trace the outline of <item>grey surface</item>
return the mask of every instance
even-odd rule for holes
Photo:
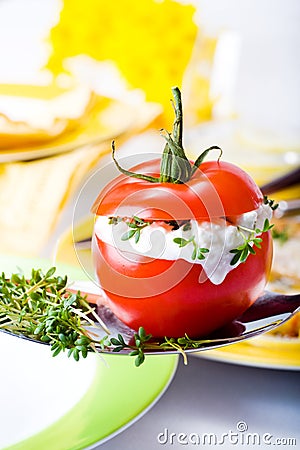
[[[197,448],[210,448],[217,447],[225,449],[260,448],[300,448],[300,372],[250,367],[212,361],[202,358],[190,356],[188,366],[184,366],[180,360],[176,374],[168,390],[153,408],[137,422],[110,440],[94,448],[101,450],[142,450]],[[157,437],[167,428],[169,435],[167,444],[159,443]],[[201,444],[195,444],[196,438],[195,433],[201,438]],[[205,433],[213,435],[203,442]],[[237,429],[247,426],[247,430],[242,432]],[[170,433],[176,433],[173,442]],[[223,442],[222,433],[228,434]],[[187,435],[180,437],[179,432]],[[291,438],[296,441],[288,443]],[[216,444],[211,445],[216,438]],[[161,437],[163,443],[165,438]],[[183,443],[177,441],[181,439]]]

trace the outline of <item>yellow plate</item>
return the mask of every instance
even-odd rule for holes
[[[255,338],[243,343],[235,344],[223,348],[206,351],[201,353],[193,354],[195,356],[203,357],[218,361],[265,368],[287,370],[300,370],[300,339],[294,338],[284,338],[274,337],[268,334]]]
[[[193,356],[207,358],[224,362],[273,369],[296,370],[300,370],[300,339],[296,338],[282,338],[266,333],[265,335],[240,343],[221,348],[197,353],[193,353]],[[77,266],[82,265],[89,275],[93,273],[90,250],[81,250],[76,252],[74,246],[74,240],[84,239],[90,236],[92,231],[93,226],[94,216],[91,216],[74,226],[73,230],[68,230],[61,236],[56,249],[55,258],[57,261],[66,263]]]
[[[99,144],[117,137],[132,127],[138,119],[138,113],[137,108],[114,99],[98,96],[92,93],[80,117],[74,118],[62,118],[53,116],[53,126],[49,128],[35,128],[23,121],[11,121],[0,109],[0,163],[7,162],[25,160],[49,156],[69,151],[83,146]],[[0,85],[0,95],[6,95],[21,102],[40,101],[41,114],[47,106],[47,102],[68,93],[72,95],[72,91],[62,90],[45,86],[20,86]]]

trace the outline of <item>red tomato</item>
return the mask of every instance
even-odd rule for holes
[[[111,309],[124,323],[137,330],[140,326],[155,337],[179,337],[185,334],[193,338],[207,335],[240,315],[253,303],[264,288],[271,265],[272,249],[270,233],[265,230],[261,236],[261,246],[254,253],[245,236],[246,256],[238,249],[232,249],[235,255],[232,261],[234,265],[220,284],[216,285],[206,276],[204,263],[192,262],[194,255],[202,261],[210,250],[205,248],[199,256],[195,236],[192,237],[194,249],[191,260],[180,259],[170,260],[155,258],[136,253],[130,247],[125,251],[104,242],[94,233],[93,252],[96,272]],[[132,220],[155,222],[164,221],[181,221],[216,222],[222,220],[234,223],[238,217],[244,213],[258,209],[264,200],[261,192],[251,178],[239,168],[227,162],[202,162],[211,149],[220,149],[214,146],[206,150],[199,156],[194,164],[189,162],[182,146],[182,132],[183,124],[181,95],[179,89],[173,87],[175,119],[172,134],[163,132],[166,143],[161,161],[156,160],[141,164],[130,171],[122,168],[114,158],[115,147],[112,143],[113,159],[122,174],[106,186],[97,199],[92,210],[99,216],[114,217],[112,227],[119,220],[129,220],[128,229],[132,232],[124,235],[126,240],[133,236],[132,229],[136,224]],[[181,245],[183,239],[178,238],[172,242]],[[235,265],[240,258],[243,262]],[[250,235],[255,238],[255,231]]]
[[[200,264],[191,264],[183,260],[170,261],[164,260],[149,260],[145,257],[136,261],[132,261],[111,245],[104,243],[97,239],[94,243],[94,256],[96,271],[100,282],[107,296],[110,309],[127,325],[136,330],[142,325],[147,332],[157,337],[180,337],[186,334],[191,338],[205,336],[239,316],[252,304],[265,287],[271,264],[271,244],[269,232],[264,234],[262,248],[257,250],[255,255],[250,255],[245,262],[240,264],[228,274],[222,284],[216,286],[208,279],[204,282],[198,282],[203,270]],[[173,279],[173,287],[165,290],[165,284],[169,285]],[[119,295],[114,292],[124,294]]]
[[[166,183],[152,183],[143,180],[122,175],[111,181],[100,194],[94,204],[92,211],[99,215],[129,217],[134,215],[146,220],[175,220],[195,219],[204,220],[224,216],[228,217],[237,216],[246,212],[257,209],[262,203],[263,195],[251,177],[241,169],[231,163],[219,161],[202,162],[201,167],[188,182],[180,184]],[[131,171],[136,172],[143,171],[146,175],[159,176],[160,160],[156,159],[136,166]]]
[[[123,252],[94,236],[93,245],[94,264],[99,281],[107,297],[110,308],[124,323],[136,330],[141,326],[149,333],[157,337],[181,337],[186,333],[189,337],[198,337],[206,335],[236,318],[250,306],[264,289],[271,266],[272,252],[270,233],[265,231],[261,236],[263,240],[261,248],[256,250],[256,255],[250,254],[246,260],[228,273],[224,281],[217,286],[207,278],[201,264],[191,263],[181,259],[173,261],[151,258]],[[263,203],[263,196],[256,184],[245,172],[230,163],[209,161],[202,164],[188,182],[179,184],[152,182],[121,175],[110,183],[100,194],[92,210],[98,215],[127,217],[136,216],[145,220],[186,220],[211,221],[220,217],[226,217],[234,221],[235,217],[258,208]],[[131,170],[155,176],[159,173],[159,161],[155,160],[136,167]]]

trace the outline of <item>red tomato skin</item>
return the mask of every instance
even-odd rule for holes
[[[199,168],[188,182],[180,184],[152,182],[121,175],[110,182],[101,192],[92,207],[92,211],[98,215],[128,217],[137,216],[146,220],[184,220],[189,219],[208,220],[212,218],[225,216],[229,217],[238,216],[246,212],[257,209],[263,202],[263,196],[256,184],[248,174],[238,167],[228,162],[220,161],[209,161],[201,163],[201,171]],[[153,160],[137,166],[130,170],[137,172],[142,172],[147,175],[158,176],[159,172],[160,160]]]
[[[228,273],[224,281],[219,285],[215,285],[208,278],[203,282],[199,282],[199,277],[205,275],[200,264],[192,264],[183,260],[171,261],[153,259],[124,254],[112,246],[104,243],[96,237],[93,242],[93,250],[95,269],[100,284],[107,297],[109,307],[117,317],[132,329],[137,330],[142,325],[148,333],[156,337],[180,337],[186,334],[192,338],[204,337],[238,317],[254,302],[264,289],[270,272],[272,257],[272,240],[269,232],[265,232],[261,237],[263,238],[261,249],[256,249],[256,254],[248,256],[247,260]]]

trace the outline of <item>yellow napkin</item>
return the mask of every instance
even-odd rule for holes
[[[39,255],[54,230],[66,203],[78,187],[88,172],[99,160],[102,155],[110,151],[111,141],[114,137],[118,137],[118,143],[124,142],[127,138],[140,131],[155,119],[160,110],[155,105],[145,104],[133,107],[124,104],[122,109],[107,111],[108,115],[114,114],[112,118],[118,121],[120,111],[126,118],[127,127],[124,131],[124,122],[119,124],[117,128],[112,128],[111,133],[117,132],[109,138],[104,132],[102,142],[79,146],[78,148],[71,151],[66,151],[57,155],[29,161],[18,161],[0,164],[0,252],[32,256]],[[90,140],[88,135],[82,138],[88,141]],[[40,157],[43,153],[37,149],[37,153]],[[22,149],[18,153],[22,158]]]
[[[96,161],[101,153],[108,149],[108,144],[104,147],[84,148],[55,157],[28,162],[6,164],[0,165],[0,208],[2,212],[0,219],[0,244],[1,252],[31,255],[38,255],[54,228],[65,204],[76,188],[85,174]]]
[[[79,85],[64,89],[53,83],[45,86],[26,85],[0,84],[0,151],[10,149],[21,149],[24,147],[30,147],[38,145],[52,144],[53,140],[64,135],[68,132],[78,129],[82,126],[90,111],[96,102],[97,96],[87,86]]]

